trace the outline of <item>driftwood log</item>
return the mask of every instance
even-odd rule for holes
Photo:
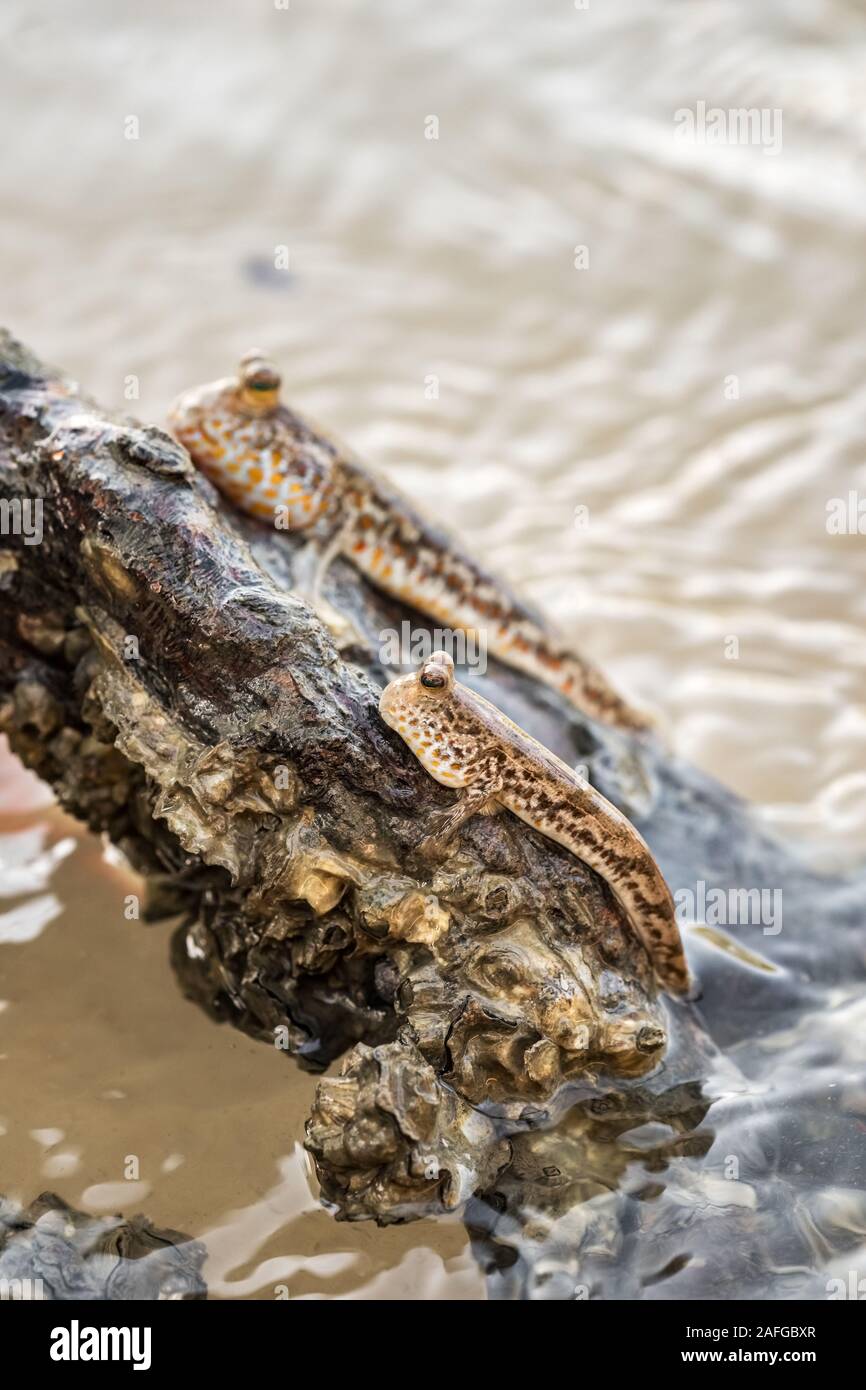
[[[343,1218],[389,1221],[455,1207],[475,1193],[473,1231],[492,1248],[505,1237],[511,1271],[528,1268],[521,1240],[502,1233],[514,1219],[514,1188],[555,1125],[567,1124],[560,1147],[585,1164],[587,1133],[614,1152],[620,1135],[652,1119],[681,1135],[680,1156],[706,1153],[709,1141],[696,1134],[710,1098],[737,1074],[716,1050],[771,1018],[778,1027],[821,1003],[823,988],[863,975],[862,891],[812,876],[755,830],[736,798],[653,743],[637,752],[625,737],[586,722],[556,694],[493,662],[475,687],[566,760],[584,765],[601,791],[639,822],[675,889],[682,885],[786,885],[785,933],[758,941],[767,968],[755,968],[696,939],[691,950],[705,991],[700,1010],[658,999],[646,960],[604,884],[570,855],[506,814],[466,823],[444,860],[430,864],[418,850],[430,817],[454,795],[433,782],[377,716],[377,694],[390,675],[379,662],[383,632],[429,629],[426,619],[379,594],[342,560],[333,566],[325,595],[370,641],[340,655],[316,615],[291,592],[295,541],[230,512],[177,444],[161,430],[111,417],[7,336],[0,345],[0,724],[18,755],[55,789],[62,806],[114,840],[149,883],[149,916],[182,915],[173,943],[174,965],[188,995],[212,1013],[320,1068],[345,1053],[342,1073],[322,1079],[307,1131],[325,1197]],[[556,1025],[579,992],[597,1020],[592,1054],[579,1058],[556,1043]],[[816,974],[813,924],[818,906],[834,927],[834,950]],[[579,1192],[582,1176],[553,1166],[538,1180]],[[640,1040],[668,1037],[664,1063],[651,1065]],[[556,1267],[566,1284],[574,1281],[574,1249]]]
[[[454,1207],[492,1179],[508,1160],[508,1130],[538,1123],[555,1097],[597,1094],[598,1079],[646,1072],[666,1030],[646,960],[603,884],[569,854],[507,817],[477,819],[435,866],[416,853],[428,817],[452,795],[434,784],[377,716],[382,633],[419,620],[371,590],[347,564],[335,567],[335,602],[371,640],[344,661],[314,613],[291,593],[292,539],[228,514],[179,446],[160,430],[109,419],[69,383],[9,342],[4,349],[0,475],[8,512],[2,562],[3,724],[15,751],[55,788],[63,806],[115,840],[151,884],[150,914],[181,910],[186,920],[175,941],[175,964],[189,992],[214,1012],[320,1066],[355,1044],[340,1077],[322,1083],[308,1133],[325,1192],[346,1216],[397,1219],[442,1204]],[[485,679],[498,703],[539,702],[571,723],[575,754],[587,762],[609,746],[556,699],[502,669]],[[590,995],[600,1014],[592,1065],[576,1067],[554,1040],[576,995]]]

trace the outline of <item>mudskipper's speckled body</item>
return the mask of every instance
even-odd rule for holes
[[[241,509],[282,529],[307,532],[317,547],[317,569],[309,597],[322,612],[318,591],[325,570],[336,555],[343,554],[378,587],[452,629],[476,636],[492,655],[558,689],[590,717],[628,730],[646,729],[648,721],[615,692],[596,668],[563,648],[541,619],[502,585],[459,551],[448,537],[427,524],[404,498],[367,470],[350,452],[280,402],[278,372],[255,351],[243,358],[238,376],[187,392],[174,404],[169,426],[200,469]]]
[[[456,681],[451,657],[438,651],[416,673],[393,680],[382,693],[379,709],[384,721],[399,734],[432,777],[443,785],[464,790],[460,801],[440,820],[430,840],[443,843],[471,814],[503,806],[550,839],[562,845],[604,877],[648,953],[661,986],[675,995],[689,991],[689,975],[671,893],[648,847],[633,825],[586,781],[488,702]]]

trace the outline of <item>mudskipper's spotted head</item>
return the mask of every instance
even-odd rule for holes
[[[450,708],[455,685],[454,664],[449,654],[443,651],[436,651],[415,672],[391,681],[380,696],[379,711],[385,723],[397,732],[429,773],[444,785],[457,786],[464,785],[461,770],[447,738],[443,736],[450,724]]]
[[[169,413],[169,424],[173,433],[189,451],[195,463],[206,472],[222,464],[244,423],[254,422],[274,413],[279,407],[280,375],[260,350],[254,349],[242,357],[236,374],[184,392],[175,402]]]
[[[453,659],[445,651],[436,651],[415,672],[392,680],[382,693],[379,705],[380,715],[389,726],[402,732],[401,722],[405,723],[410,717],[419,718],[427,715],[433,717],[452,692],[455,683]]]
[[[243,355],[235,375],[183,393],[174,404],[169,415],[169,427],[203,473],[240,508],[289,530],[300,529],[314,522],[322,506],[332,468],[333,450],[280,402],[280,373],[261,351],[255,349]]]
[[[279,408],[280,375],[259,350],[252,350],[241,359],[236,375],[187,391],[176,400],[169,413],[169,427],[175,436],[187,449],[195,464],[224,491],[240,493],[251,468],[260,469],[259,459],[254,457],[269,440],[268,417],[273,417]]]

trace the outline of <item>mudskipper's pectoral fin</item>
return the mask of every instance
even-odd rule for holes
[[[343,651],[353,647],[369,648],[370,644],[369,640],[354,623],[326,600],[320,598],[316,604],[312,605],[318,617],[328,629],[339,651]]]
[[[369,647],[369,642],[352,621],[332,605],[321,593],[321,588],[330,565],[342,549],[347,533],[347,526],[342,526],[324,539],[310,540],[299,552],[296,558],[294,571],[293,592],[311,606],[321,621],[329,630],[339,650],[354,646]]]
[[[491,814],[501,809],[495,799],[502,786],[501,782],[477,781],[470,784],[456,803],[445,811],[436,813],[431,818],[431,828],[418,847],[418,852],[427,857],[439,857],[444,853],[449,842],[466,820],[477,814]]]

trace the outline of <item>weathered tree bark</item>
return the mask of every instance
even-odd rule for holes
[[[726,1070],[693,1007],[660,1002],[644,955],[603,883],[565,851],[506,814],[469,821],[442,862],[429,863],[418,850],[432,812],[451,801],[377,717],[377,693],[388,677],[377,657],[383,631],[427,621],[376,592],[345,561],[334,564],[327,596],[370,640],[341,658],[315,614],[291,592],[296,541],[229,512],[176,443],[159,430],[112,419],[9,338],[0,339],[0,496],[7,504],[0,543],[0,719],[15,751],[53,787],[64,807],[113,839],[149,881],[149,914],[181,913],[173,960],[188,994],[213,1013],[319,1067],[349,1049],[342,1076],[322,1080],[307,1133],[325,1193],[343,1217],[393,1220],[455,1206],[475,1192],[490,1193],[512,1154],[530,1152],[533,1135],[569,1113],[598,1118],[612,1108],[632,1127],[653,1116],[689,1133],[706,1106],[702,1083]],[[586,723],[558,695],[493,662],[476,687],[563,758],[585,764],[602,792],[637,817],[672,884],[786,883],[785,937],[759,943],[779,969],[747,969],[718,952],[705,978],[704,1008],[717,1041],[771,1012],[778,1022],[816,1000],[810,935],[818,904],[837,926],[824,980],[852,978],[863,970],[861,894],[851,884],[831,890],[755,832],[733,796],[651,745],[630,785],[635,750],[623,737]],[[594,1018],[592,1047],[581,1057],[557,1045],[556,1022],[578,999]],[[664,1066],[651,1068],[640,1041],[663,1028],[670,1039]],[[42,536],[14,534],[33,527],[35,501],[41,501]],[[513,1199],[513,1167],[505,1175],[499,1206]]]

